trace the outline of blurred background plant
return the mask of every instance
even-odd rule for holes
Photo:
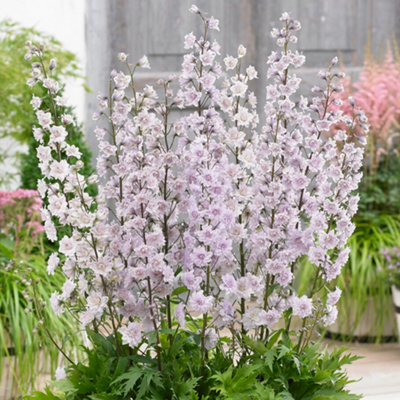
[[[352,108],[350,102],[354,102],[365,111],[370,129],[368,135],[364,166],[364,175],[362,184],[360,188],[360,200],[358,214],[358,218],[368,221],[376,218],[383,214],[398,214],[400,210],[400,176],[399,172],[400,162],[399,151],[400,137],[400,61],[396,44],[393,52],[389,46],[384,60],[375,59],[370,52],[366,51],[365,63],[358,80],[354,82],[350,77],[344,78],[342,82],[345,90],[337,96],[343,101],[345,113],[351,116]],[[353,132],[355,138],[361,133],[357,129]]]
[[[46,253],[39,212],[41,201],[36,191],[19,189],[13,192],[0,192],[0,356],[0,374],[11,398],[26,392],[33,387],[40,372],[53,373],[58,363],[58,350],[53,341],[62,346],[65,351],[75,357],[79,351],[82,336],[77,331],[77,325],[71,316],[67,314],[60,318],[55,316],[49,307],[44,307],[38,298],[48,302],[52,292],[62,286],[63,278],[60,272],[50,276],[47,272]],[[47,335],[50,331],[52,336]]]
[[[400,289],[400,246],[396,246],[392,248],[382,248],[383,261],[382,266],[382,271],[389,283]]]

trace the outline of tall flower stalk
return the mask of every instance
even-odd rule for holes
[[[350,116],[329,107],[336,100],[331,96],[342,89],[336,83],[335,60],[320,75],[324,84],[314,90],[315,97],[294,100],[302,80],[290,71],[303,65],[306,57],[290,48],[301,25],[286,13],[281,16],[282,27],[271,32],[282,51],[273,52],[268,59],[268,83],[265,107],[266,123],[260,128],[256,96],[248,90],[248,81],[259,78],[255,67],[245,65],[246,48],[240,45],[236,56],[227,56],[220,62],[220,45],[209,38],[209,30],[219,30],[218,19],[206,17],[195,5],[190,10],[201,17],[205,33],[197,38],[192,32],[185,37],[184,47],[190,52],[184,56],[181,74],[158,82],[159,91],[148,85],[140,92],[134,82],[136,68],[150,68],[146,56],[133,65],[125,53],[117,55],[126,70],[110,72],[109,93],[98,95],[99,111],[93,116],[103,124],[95,130],[100,150],[96,175],[86,179],[79,172],[83,165],[78,150],[68,143],[68,127],[72,121],[63,112],[63,103],[57,95],[60,86],[51,76],[52,67],[43,62],[43,47],[32,45],[29,51],[34,58],[33,75],[36,83],[48,89],[51,97],[52,110],[43,109],[40,101],[35,101],[41,141],[38,151],[43,178],[38,189],[49,205],[41,210],[49,240],[59,240],[59,252],[51,257],[67,276],[62,292],[52,294],[52,306],[57,315],[67,310],[79,315],[81,326],[114,338],[118,355],[155,350],[161,371],[160,342],[164,334],[172,344],[180,331],[191,332],[200,345],[203,370],[209,349],[217,347],[234,358],[250,354],[249,338],[267,343],[273,331],[284,321],[282,334],[297,335],[299,352],[309,343],[314,328],[320,324],[329,325],[336,319],[340,291],[335,288],[335,280],[348,257],[346,242],[354,228],[351,219],[357,208],[358,197],[354,193],[360,180],[363,148],[349,139],[355,126],[365,115],[354,107]],[[315,267],[314,283],[307,296],[297,296],[293,283],[299,262],[306,256]],[[347,128],[333,138],[327,135],[331,125],[341,123]],[[90,182],[98,182],[99,194],[93,198],[86,192]],[[69,226],[69,234],[57,239],[57,226]],[[183,110],[182,116],[172,121],[169,114],[176,108]]]

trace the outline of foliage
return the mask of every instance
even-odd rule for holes
[[[342,368],[359,358],[344,353],[344,349],[336,349],[332,351],[323,350],[317,345],[306,345],[299,354],[294,344],[285,336],[274,345],[271,341],[267,347],[261,342],[252,344],[253,355],[242,358],[237,364],[225,354],[217,349],[210,352],[206,365],[206,378],[202,375],[200,347],[198,345],[199,335],[177,330],[175,340],[171,343],[166,335],[162,335],[162,344],[161,355],[164,368],[160,372],[157,367],[157,359],[148,352],[142,355],[125,347],[125,356],[119,356],[115,351],[115,343],[112,337],[106,339],[99,335],[91,334],[94,344],[94,349],[86,349],[87,361],[70,366],[67,370],[67,378],[55,382],[42,393],[37,392],[25,398],[31,400],[81,400],[85,399],[122,400],[127,398],[149,400],[277,400],[355,400],[361,397],[349,393],[344,387],[350,382]]]
[[[21,393],[25,393],[34,386],[35,380],[43,370],[54,372],[58,362],[60,353],[49,338],[48,333],[51,332],[52,337],[68,354],[79,353],[73,348],[81,342],[75,321],[68,315],[56,317],[49,307],[44,307],[42,303],[48,303],[51,292],[62,286],[63,278],[61,273],[57,272],[54,276],[50,276],[47,272],[43,255],[23,253],[23,257],[14,257],[17,253],[13,241],[3,237],[0,242],[0,377],[6,364],[11,368],[12,384],[12,395],[16,396]]]
[[[32,136],[32,127],[35,123],[35,116],[32,110],[30,103],[32,95],[32,90],[26,83],[31,76],[30,66],[25,57],[26,53],[25,44],[28,41],[43,42],[47,48],[52,50],[48,53],[57,58],[58,62],[58,76],[79,78],[79,70],[76,58],[74,54],[62,48],[61,43],[51,36],[38,31],[32,28],[23,27],[12,21],[6,20],[0,23],[0,91],[2,95],[0,99],[0,126],[7,130],[2,133],[8,135],[22,142],[28,142]]]
[[[369,174],[365,175],[360,185],[360,197],[358,215],[359,223],[375,223],[379,216],[399,214],[400,210],[400,157],[397,155],[391,155],[390,157],[386,157],[380,161],[373,175]]]

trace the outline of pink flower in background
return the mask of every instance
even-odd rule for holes
[[[342,109],[346,115],[352,118],[352,103],[361,108],[365,112],[365,116],[361,118],[359,123],[353,133],[358,135],[364,130],[367,120],[370,128],[369,141],[367,148],[366,160],[370,169],[371,173],[374,173],[382,157],[393,151],[398,155],[398,146],[396,142],[398,138],[400,127],[400,61],[394,57],[390,49],[383,61],[374,60],[371,55],[366,57],[365,64],[357,81],[353,81],[348,77],[342,79],[344,91],[334,96],[340,103],[331,106]],[[343,124],[339,128],[343,129]]]

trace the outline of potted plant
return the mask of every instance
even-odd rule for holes
[[[400,250],[397,246],[392,248],[386,248],[382,249],[383,260],[381,265],[381,270],[382,274],[388,281],[391,286],[391,290],[392,296],[395,312],[397,324],[398,332],[400,336]]]
[[[93,116],[106,124],[95,131],[100,143],[96,177],[85,178],[80,172],[84,164],[69,143],[68,132],[72,123],[64,118],[66,108],[56,102],[44,103],[41,98],[33,98],[40,131],[38,156],[43,178],[38,185],[45,204],[43,215],[48,239],[57,241],[57,226],[68,228],[59,242],[57,268],[67,276],[61,291],[51,294],[51,306],[58,316],[70,310],[87,332],[92,345],[86,349],[87,359],[79,364],[67,359],[65,370],[58,370],[58,383],[42,392],[33,393],[28,399],[92,398],[103,399],[257,399],[342,397],[357,400],[345,387],[349,380],[340,367],[355,359],[339,350],[328,353],[313,343],[315,328],[335,321],[340,291],[334,283],[348,256],[346,242],[353,229],[351,218],[356,213],[358,197],[354,194],[361,177],[363,146],[349,139],[356,123],[363,127],[364,112],[354,107],[352,118],[328,109],[333,93],[341,89],[335,82],[338,74],[332,70],[337,59],[321,74],[322,88],[315,90],[312,100],[292,101],[301,81],[291,70],[304,64],[305,56],[291,49],[301,24],[285,13],[281,17],[282,26],[271,31],[280,49],[268,58],[268,78],[265,125],[257,132],[259,120],[254,93],[248,91],[248,82],[258,77],[254,67],[245,65],[246,48],[240,44],[236,55],[219,60],[220,45],[209,37],[210,30],[219,31],[219,22],[192,5],[191,11],[203,21],[204,35],[197,37],[192,33],[185,35],[182,74],[158,81],[158,90],[148,85],[141,92],[134,83],[136,69],[151,67],[146,56],[133,63],[125,53],[118,54],[124,71],[111,71],[108,95],[99,94],[99,112]],[[60,86],[52,74],[56,61],[43,62],[44,47],[30,42],[27,56],[33,60],[34,79],[29,83],[47,88],[50,99],[57,98]],[[311,261],[315,279],[301,297],[292,284],[303,256]],[[325,135],[331,125],[343,121],[347,127],[335,141]],[[99,193],[94,197],[88,193],[88,183],[98,180]],[[171,122],[171,111],[178,108],[187,112]]]

